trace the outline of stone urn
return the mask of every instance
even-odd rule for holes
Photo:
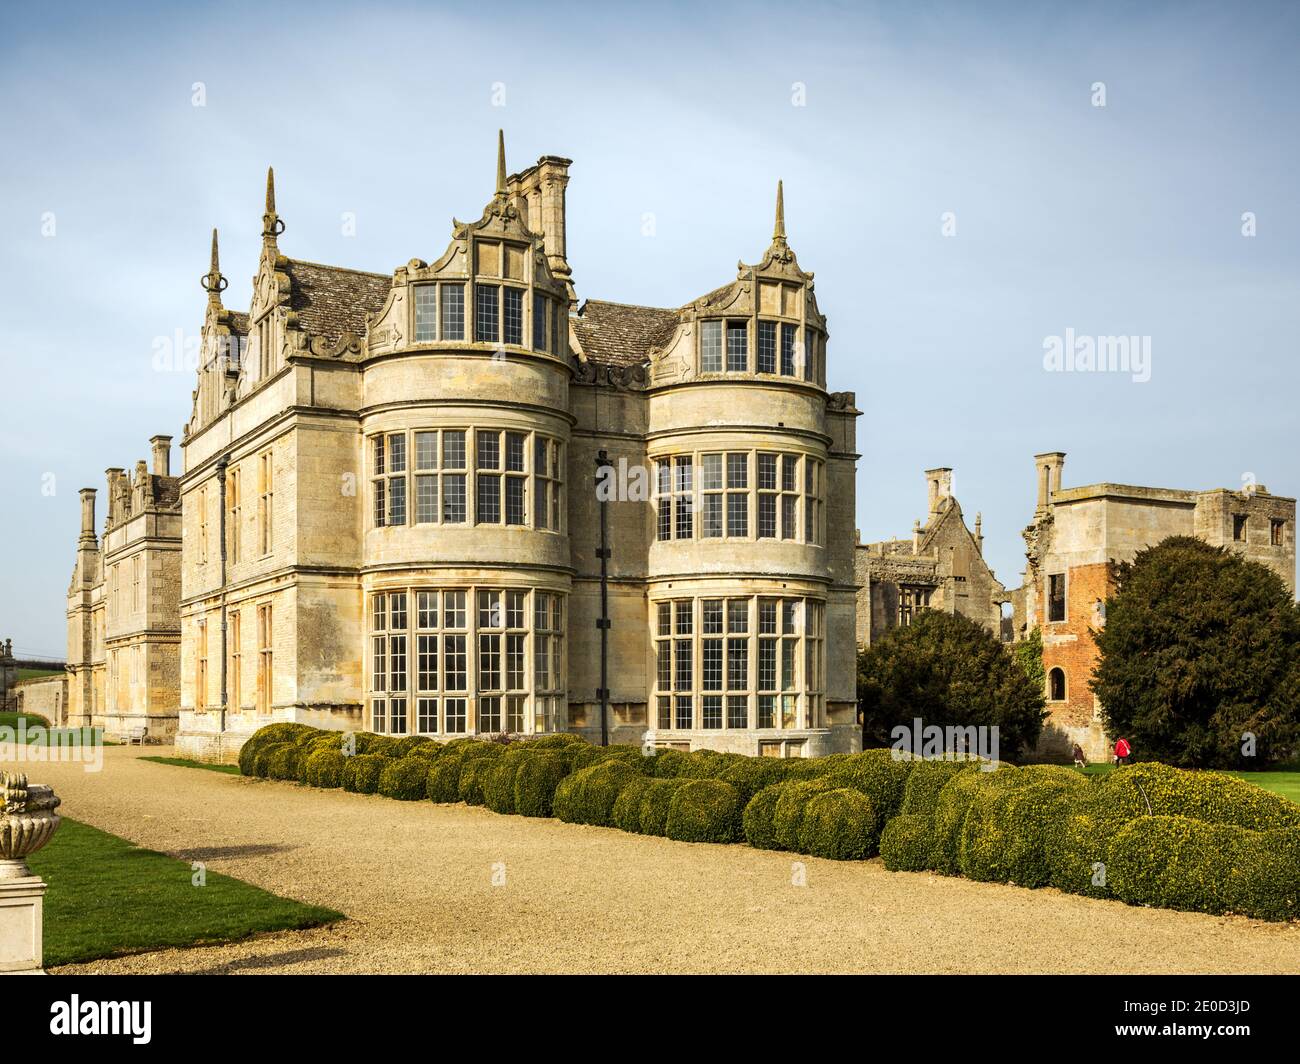
[[[29,785],[25,776],[5,773],[0,775],[3,805],[0,809],[0,880],[24,878],[32,875],[26,863],[26,857],[39,849],[49,841],[60,823],[60,818],[54,811],[62,802],[48,785]]]
[[[49,786],[28,784],[25,775],[0,774],[0,892],[0,974],[41,974],[43,954],[43,900],[46,884],[27,867],[26,857],[50,841],[61,820],[54,810],[61,804]]]

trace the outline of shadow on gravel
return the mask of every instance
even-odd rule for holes
[[[338,948],[321,946],[270,954],[262,956],[237,959],[207,968],[178,970],[159,974],[183,974],[202,975],[231,974],[239,971],[287,967],[294,965],[346,955],[346,951]]]
[[[171,852],[173,857],[184,860],[196,860],[201,861],[217,859],[259,856],[284,852],[297,848],[288,845],[267,843],[230,846],[202,847]]]

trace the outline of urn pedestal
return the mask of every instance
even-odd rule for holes
[[[28,869],[25,858],[48,843],[61,820],[53,811],[61,803],[49,786],[28,785],[24,776],[4,774],[0,778],[3,789],[3,806],[0,810],[0,974],[43,974],[43,899],[47,884]]]

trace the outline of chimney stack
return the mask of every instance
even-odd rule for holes
[[[1047,511],[1053,493],[1060,491],[1065,452],[1048,452],[1034,456],[1036,466],[1038,498],[1036,511],[1041,514]]]
[[[165,435],[156,435],[150,439],[152,450],[153,475],[166,477],[170,475],[170,454],[172,437]]]
[[[933,517],[938,514],[942,501],[951,497],[952,474],[952,467],[942,467],[925,471],[928,487],[928,508],[929,516]]]
[[[94,541],[95,537],[95,512],[96,488],[84,488],[79,491],[81,502],[81,539]]]
[[[529,170],[508,180],[508,192],[512,197],[522,201],[526,209],[526,222],[529,229],[542,235],[548,264],[554,277],[566,285],[572,302],[576,300],[566,248],[566,190],[569,178],[568,169],[572,160],[556,156],[544,156]]]

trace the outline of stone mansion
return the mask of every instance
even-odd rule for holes
[[[856,749],[854,535],[856,410],[853,394],[827,391],[826,319],[785,235],[781,188],[769,248],[727,283],[675,309],[577,299],[564,239],[569,160],[550,156],[511,176],[499,145],[495,191],[476,222],[454,221],[446,250],[381,275],[287,258],[269,172],[260,253],[248,312],[227,309],[214,231],[198,376],[178,479],[157,456],[154,471],[111,480],[110,550],[132,549],[108,570],[95,542],[90,492],[70,608],[87,661],[115,634],[94,613],[179,644],[171,715],[139,703],[153,738],[173,735],[182,754],[225,758],[268,719],[396,734],[461,735],[574,730],[591,738],[795,757]],[[148,581],[177,561],[179,611],[150,627]],[[148,654],[122,646],[106,686],[165,679]],[[87,719],[93,694],[77,703]]]

